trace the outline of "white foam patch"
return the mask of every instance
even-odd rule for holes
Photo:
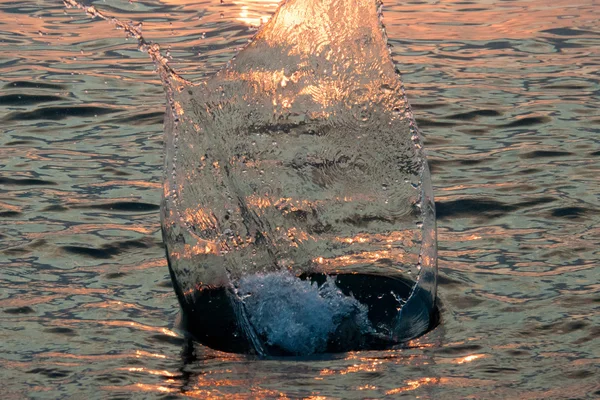
[[[257,334],[265,338],[268,345],[277,346],[289,352],[297,354],[311,354],[325,351],[331,335],[335,333],[339,326],[344,323],[344,329],[355,329],[365,333],[372,330],[367,315],[368,308],[353,297],[344,295],[334,283],[334,278],[328,277],[326,282],[320,287],[315,283],[303,280],[287,272],[274,273],[245,276],[238,283],[238,294],[244,303],[249,320]]]

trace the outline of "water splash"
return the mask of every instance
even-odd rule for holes
[[[244,303],[250,322],[266,345],[290,354],[310,354],[324,352],[333,336],[350,336],[354,334],[363,335],[373,331],[367,316],[368,308],[353,297],[344,295],[334,282],[334,278],[330,277],[320,286],[315,282],[299,279],[287,271],[264,274],[257,274],[245,276],[240,279],[237,294]]]
[[[223,349],[271,354],[274,347],[292,354],[363,348],[382,338],[390,345],[419,336],[429,328],[435,300],[437,269],[435,213],[428,168],[419,132],[388,48],[378,0],[291,0],[283,3],[247,46],[216,75],[196,85],[176,75],[157,45],[144,41],[139,28],[131,23],[122,23],[72,0],[65,0],[65,4],[85,9],[89,14],[109,21],[132,35],[155,62],[164,85],[170,109],[165,118],[165,174],[161,220],[170,271],[178,298],[192,325],[191,330],[204,342]],[[371,339],[345,342],[338,328],[343,325]],[[335,284],[327,280],[316,287],[301,277],[337,275]],[[206,315],[220,315],[221,323],[209,325]],[[408,278],[410,290],[401,291],[402,287]],[[367,312],[368,324],[359,323]]]

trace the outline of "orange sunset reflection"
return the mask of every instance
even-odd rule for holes
[[[570,27],[572,23],[568,18],[561,18],[579,7],[579,3],[566,0],[558,0],[548,5],[545,9],[537,10],[535,18],[526,12],[531,2],[524,0],[507,2],[496,6],[483,8],[480,4],[467,4],[449,0],[441,0],[434,3],[428,2],[403,4],[399,11],[385,11],[393,6],[385,1],[384,5],[385,23],[389,33],[401,29],[403,38],[426,39],[492,40],[502,38],[520,39],[534,36],[552,20],[555,28]],[[233,15],[225,15],[252,27],[256,27],[267,22],[280,3],[274,0],[225,0],[224,4],[235,4]],[[582,26],[593,27],[599,16],[591,12],[579,16],[578,23]],[[164,4],[185,5],[198,7],[198,0],[160,0]],[[221,7],[218,1],[208,7],[220,12],[228,11],[232,8]],[[391,33],[390,37],[401,37]]]
[[[316,274],[350,273],[361,269],[415,278],[410,266],[433,266],[439,257],[439,313],[424,335],[390,349],[319,355],[282,360],[227,353],[197,343],[189,345],[184,330],[161,236],[161,194],[172,197],[175,185],[163,185],[165,95],[149,53],[160,50],[166,65],[201,86],[211,81],[223,66],[244,58],[235,56],[263,26],[278,32],[255,57],[267,66],[228,76],[255,91],[234,91],[249,100],[258,92],[270,95],[263,108],[297,116],[296,110],[311,107],[306,120],[334,120],[336,103],[365,103],[378,95],[379,85],[370,86],[369,67],[376,71],[389,48],[382,46],[372,52],[337,46],[331,37],[370,21],[360,7],[369,0],[351,0],[342,12],[337,0],[311,0],[316,6],[306,12],[297,0],[284,20],[272,19],[280,0],[78,0],[134,28],[158,47],[140,50],[135,37],[80,9],[65,9],[62,2],[4,2],[0,8],[3,83],[0,98],[5,124],[0,154],[6,167],[0,182],[2,293],[0,300],[3,353],[0,362],[6,382],[2,398],[77,397],[82,389],[100,398],[156,397],[209,399],[456,398],[585,398],[599,394],[596,311],[600,282],[597,278],[599,224],[593,213],[599,208],[596,189],[599,153],[597,148],[600,48],[600,1],[484,0],[383,1],[383,21],[394,61],[399,69],[429,156],[438,215],[440,253],[416,257],[420,241],[437,239],[370,217],[370,204],[380,200],[379,184],[361,194],[358,178],[328,196],[312,196],[315,190],[277,191],[285,155],[265,137],[265,154],[248,160],[226,155],[205,165],[220,178],[243,167],[247,181],[273,169],[253,191],[235,193],[222,203],[235,214],[243,203],[250,218],[225,221],[212,204],[186,204],[166,217],[201,230],[185,237],[180,250],[167,253],[171,260],[217,265],[220,256],[238,251],[244,271],[271,258],[271,248],[285,248],[270,265],[295,272],[307,266]],[[309,177],[323,187],[335,183],[326,160],[331,157],[333,172],[356,177],[369,170],[316,151],[305,163],[329,172]],[[207,295],[225,285],[227,274],[206,273],[183,296]],[[329,227],[355,206],[365,209],[348,232]],[[265,54],[288,42],[293,61],[283,69]],[[336,79],[346,68],[359,71],[349,83],[364,88],[352,97]],[[182,122],[194,119],[193,107],[179,99],[170,105]],[[196,120],[186,128],[195,138],[207,134],[206,120]],[[321,224],[299,225],[323,210],[334,211]],[[402,310],[395,292],[385,292],[391,309]],[[388,208],[392,213],[400,202],[387,187]],[[310,65],[314,55],[335,65],[320,76],[324,61]],[[206,325],[216,325],[225,313],[208,314]],[[376,159],[380,154],[365,146],[356,151]],[[272,226],[264,227],[253,222],[275,216]],[[351,108],[354,119],[374,110]],[[207,191],[185,192],[193,202]],[[258,239],[268,251],[251,253]],[[323,4],[336,4],[335,13],[325,13]],[[272,314],[286,324],[281,306]],[[354,66],[361,53],[370,63]],[[352,138],[335,143],[343,151]],[[335,251],[321,251],[329,239]],[[482,206],[497,202],[497,212]]]
[[[234,0],[233,3],[240,6],[241,10],[236,20],[242,22],[251,27],[259,26],[267,22],[278,5],[278,1],[268,0],[248,0],[242,1]]]

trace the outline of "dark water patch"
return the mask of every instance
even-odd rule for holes
[[[482,158],[480,159],[454,159],[448,160],[436,159],[430,158],[429,165],[431,171],[439,171],[443,170],[443,167],[450,166],[454,167],[455,166],[468,166],[477,165],[487,160]]]
[[[591,156],[600,156],[600,151],[598,151],[590,153]]]
[[[596,375],[596,372],[595,372],[588,370],[577,370],[579,371],[574,371],[568,372],[565,374],[567,378],[574,379],[584,379]]]
[[[173,285],[171,280],[166,280],[157,284],[156,286],[164,288],[173,288]]]
[[[12,59],[0,64],[0,68],[4,68],[15,65],[20,61],[17,59]],[[4,44],[9,44],[18,45],[22,44],[22,40],[14,40],[6,38],[2,40],[3,45]]]
[[[509,350],[505,352],[512,357],[530,357],[531,355],[531,353],[527,351],[521,350]]]
[[[116,272],[112,273],[108,273],[103,276],[108,279],[117,279],[125,276],[128,274],[121,272]]]
[[[588,325],[586,322],[582,321],[573,321],[564,324],[563,329],[567,333],[575,331],[580,330],[587,327]]]
[[[573,153],[564,151],[541,150],[537,150],[535,151],[529,152],[521,155],[520,157],[525,159],[540,158],[560,157],[574,155]]]
[[[450,122],[444,122],[434,121],[427,119],[416,119],[417,124],[420,128],[431,127],[453,127],[457,125],[456,123]]]
[[[35,313],[35,312],[31,307],[27,306],[22,306],[24,307],[10,308],[4,309],[3,312],[9,314],[28,314]]]
[[[77,336],[77,334],[73,329],[64,327],[55,327],[51,328],[48,328],[43,330],[44,332],[58,334],[67,336],[71,337],[73,336]]]
[[[544,333],[554,334],[562,330],[562,325],[561,321],[553,321],[555,322],[551,322],[543,324],[537,324],[535,328],[536,330],[546,332]]]
[[[0,105],[7,106],[24,106],[37,104],[45,102],[49,102],[65,100],[62,97],[49,95],[36,95],[14,94],[9,95],[0,96]]]
[[[550,84],[552,85],[544,86],[545,89],[570,90],[575,90],[579,91],[583,90],[588,89],[591,87],[586,85],[570,84],[572,85],[566,84]]]
[[[162,125],[164,121],[164,112],[150,112],[148,113],[142,113],[127,117],[113,119],[109,122],[119,125],[124,124],[129,124],[138,126],[141,125]]]
[[[99,259],[108,259],[130,249],[143,249],[151,247],[151,244],[143,241],[133,240],[130,240],[115,244],[108,244],[99,248],[95,248],[79,246],[63,246],[60,248],[69,253]]]
[[[585,302],[592,303],[595,301],[600,303],[600,292],[598,296],[594,300],[594,297],[589,298],[584,300],[581,296],[573,295],[562,295],[560,299],[560,304],[565,306],[566,308],[573,309],[577,309],[582,305],[582,301]],[[600,336],[600,326],[598,326],[598,333]]]
[[[443,201],[436,201],[436,216],[440,219],[444,219],[449,217],[468,216],[470,215],[485,216],[489,218],[496,217],[503,215],[518,208],[517,206],[507,204],[491,199],[459,199],[461,200]]]
[[[14,178],[0,177],[0,184],[6,185],[23,186],[51,185],[56,185],[57,183],[50,181],[40,179],[30,178]]]
[[[533,207],[534,206],[546,204],[556,201],[556,199],[552,197],[541,197],[535,199],[524,201],[517,204],[518,207],[521,208]]]
[[[448,119],[463,120],[473,120],[479,117],[495,117],[500,116],[503,114],[495,110],[488,109],[478,110],[469,112],[456,114],[450,116],[444,117]]]
[[[551,197],[544,197],[525,201],[515,204],[508,204],[492,199],[464,199],[448,201],[436,201],[436,214],[439,219],[451,217],[474,216],[483,216],[489,218],[496,218],[516,210],[528,207],[549,203],[556,200]]]
[[[70,375],[70,372],[66,370],[62,370],[57,368],[36,368],[29,371],[27,371],[27,373],[34,374],[40,374],[52,379],[57,379],[64,378]]]
[[[15,211],[3,211],[5,212],[0,212],[0,218],[10,218],[19,216],[22,213]]]
[[[579,207],[565,207],[554,209],[551,213],[552,217],[565,218],[574,219],[579,218],[585,215],[589,210],[585,208]]]
[[[102,210],[112,211],[131,212],[145,212],[154,211],[158,210],[161,206],[153,204],[140,202],[116,202],[112,203],[100,204],[95,205],[83,206],[77,208],[84,208]]]
[[[487,374],[496,374],[515,373],[520,371],[517,368],[505,367],[492,366],[487,368],[479,369],[479,371],[480,371]]]
[[[69,107],[48,107],[32,111],[22,112],[14,112],[6,116],[4,120],[7,121],[43,120],[62,120],[71,117],[95,117],[120,111],[115,109],[103,107],[85,106],[71,106]]]
[[[460,12],[474,12],[483,11],[487,11],[487,9],[485,8],[461,8],[463,9],[458,9],[455,11]],[[456,3],[459,4],[463,4],[461,3]]]
[[[578,49],[585,48],[587,45],[580,40],[579,43],[576,39],[570,38],[564,38],[548,37],[547,42],[551,44],[555,47],[555,52],[561,52],[567,49]]]
[[[15,140],[17,141],[12,141],[5,144],[5,146],[11,146],[24,145],[28,145],[35,144],[35,142],[34,141],[26,140]]]
[[[524,175],[532,174],[537,173],[541,171],[540,169],[533,168],[530,168],[526,169],[518,171],[519,174]]]
[[[600,34],[599,33],[591,31],[579,29],[565,28],[554,28],[540,31],[542,33],[547,33],[559,36],[573,36],[592,35],[596,36]]]
[[[62,90],[67,89],[67,86],[59,84],[54,84],[37,82],[23,81],[15,81],[5,84],[4,87],[5,89],[14,88],[24,88],[45,89]]]
[[[185,340],[185,339],[164,334],[156,334],[151,336],[150,337],[151,340],[156,342],[169,344],[174,345],[180,347],[184,344]]]
[[[68,208],[61,205],[50,205],[41,210],[43,212],[60,212],[67,211],[68,209]]]
[[[12,248],[2,251],[2,253],[8,256],[21,256],[30,252],[30,251],[27,250],[22,248]]]
[[[490,131],[487,129],[462,129],[458,131],[467,134],[474,136],[481,136],[486,134]]]
[[[442,108],[447,107],[448,105],[444,103],[415,103],[411,102],[411,108],[414,110],[428,110]]]
[[[500,126],[500,127],[507,128],[526,127],[546,123],[552,120],[548,117],[526,117]]]
[[[67,252],[72,254],[86,256],[91,258],[102,259],[108,259],[120,252],[117,249],[110,247],[98,249],[79,246],[63,246],[62,249]]]
[[[494,40],[496,41],[491,41],[482,46],[481,47],[485,49],[498,50],[507,49],[511,49],[515,46],[509,41],[499,40]]]
[[[123,171],[120,171],[114,168],[110,167],[106,167],[99,170],[102,172],[109,172],[117,176],[130,176],[131,174],[127,172]]]
[[[437,280],[438,285],[443,286],[449,286],[447,287],[454,286],[462,286],[465,284],[462,282],[451,278],[446,275],[443,275],[439,274]]]
[[[116,385],[121,384],[130,380],[130,378],[125,375],[121,374],[108,373],[106,374],[101,374],[94,377],[95,381],[100,382],[104,382],[114,384]],[[119,397],[115,397],[111,396],[111,399],[116,399]]]
[[[594,326],[588,331],[591,331],[587,336],[580,338],[572,343],[576,345],[581,344],[588,342],[597,340],[598,337],[600,337],[600,326]]]
[[[0,62],[0,69],[5,69],[13,66],[18,64],[19,60],[17,59],[12,59],[5,62]],[[20,43],[16,41],[10,41],[10,43],[14,43],[15,44]]]
[[[444,347],[436,351],[441,354],[451,355],[455,355],[470,354],[477,351],[479,351],[483,348],[479,345],[473,344],[468,344],[464,345],[460,345],[448,347]]]

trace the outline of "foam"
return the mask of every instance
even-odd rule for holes
[[[316,283],[300,279],[288,272],[249,275],[240,279],[237,286],[237,292],[244,304],[250,322],[256,333],[270,346],[275,346],[294,354],[311,354],[325,351],[328,343],[339,329],[355,331],[362,334],[372,331],[367,315],[367,307],[359,302],[353,297],[344,295],[335,284],[334,278],[328,277],[325,283],[319,287]]]

